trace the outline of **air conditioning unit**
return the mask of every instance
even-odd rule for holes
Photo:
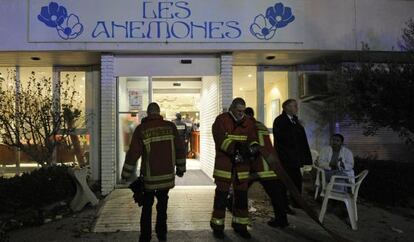
[[[325,98],[329,96],[329,91],[328,84],[331,74],[328,72],[306,72],[299,75],[299,97],[303,100],[301,101],[306,101]]]

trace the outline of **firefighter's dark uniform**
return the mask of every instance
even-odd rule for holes
[[[282,183],[277,177],[277,175],[274,171],[275,169],[273,164],[269,165],[261,154],[251,165],[251,177],[253,181],[258,179],[271,200],[275,215],[275,222],[283,226],[287,224],[287,218],[285,208],[287,205],[286,196],[283,195],[285,191]],[[264,156],[268,157],[268,154],[275,152],[270,139],[269,132],[266,126],[262,123],[252,118],[251,119],[255,122],[259,144],[263,147]]]
[[[184,142],[186,155],[187,155],[188,151],[188,145],[190,133],[187,127],[186,123],[181,120],[175,119],[177,120],[173,120],[173,122],[176,126],[178,131],[178,134]]]
[[[127,153],[121,177],[128,180],[136,166],[137,161],[142,155],[141,170],[144,181],[144,199],[140,223],[141,229],[140,241],[150,241],[151,237],[151,213],[154,200],[154,196],[157,197],[157,214],[156,229],[157,235],[165,235],[167,231],[166,221],[167,217],[168,191],[175,186],[175,169],[182,173],[186,171],[185,161],[184,144],[178,134],[176,126],[171,122],[163,120],[162,116],[158,115],[152,114],[142,120],[142,122],[135,130],[131,141],[130,148]]]
[[[254,121],[246,117],[237,123],[230,113],[226,112],[218,116],[213,124],[212,129],[216,150],[215,164],[213,177],[215,178],[216,188],[214,202],[214,208],[210,222],[211,226],[214,230],[224,230],[224,224],[226,205],[226,199],[234,177],[234,193],[233,216],[232,225],[234,229],[245,229],[249,221],[248,217],[247,194],[249,174],[251,168],[249,162],[240,163],[233,167],[232,162],[232,157],[235,151],[236,145],[241,144],[245,144],[249,145],[258,144]]]

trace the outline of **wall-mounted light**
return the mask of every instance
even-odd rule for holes
[[[267,61],[268,60],[272,60],[275,59],[275,56],[266,56]]]
[[[38,61],[42,58],[34,56],[29,58],[34,61]]]
[[[238,89],[241,91],[243,91],[243,88],[241,87]]]
[[[272,97],[276,98],[280,98],[281,96],[280,90],[276,87],[275,87],[271,89],[271,93]]]
[[[252,76],[252,74],[248,74],[248,77],[251,78]]]

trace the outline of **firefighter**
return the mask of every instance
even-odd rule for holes
[[[178,132],[178,133],[182,140],[184,141],[185,147],[186,156],[187,156],[188,150],[188,145],[191,129],[190,131],[187,127],[187,124],[182,120],[182,116],[180,113],[176,113],[176,119],[172,121],[176,125]]]
[[[229,111],[217,116],[212,128],[213,137],[215,142],[216,152],[214,171],[213,177],[215,178],[216,188],[214,202],[214,207],[210,224],[213,230],[213,235],[217,238],[224,239],[224,225],[226,206],[226,201],[231,184],[233,183],[234,192],[233,215],[232,226],[235,232],[244,238],[251,238],[250,234],[247,230],[247,225],[249,222],[248,214],[247,195],[248,183],[250,168],[249,157],[258,151],[258,145],[255,124],[252,119],[245,117],[244,112],[246,104],[242,98],[235,98],[230,107]]]
[[[274,218],[268,221],[268,225],[272,227],[278,227],[283,228],[289,225],[288,224],[287,217],[285,207],[287,206],[287,202],[286,197],[283,193],[285,192],[283,183],[277,178],[277,175],[274,171],[274,164],[269,165],[267,161],[262,156],[258,156],[254,161],[251,166],[251,180],[249,183],[249,187],[254,180],[259,180],[265,191],[271,200],[275,216]],[[248,107],[245,111],[245,114],[255,122],[259,144],[263,149],[266,154],[274,153],[274,149],[271,142],[268,129],[264,124],[258,121],[254,117],[254,112],[252,108]]]
[[[151,241],[151,220],[152,206],[154,202],[154,197],[157,197],[157,211],[156,230],[157,236],[160,241],[166,241],[167,229],[167,213],[168,195],[169,189],[173,188],[175,184],[175,175],[182,177],[186,170],[184,144],[178,133],[176,126],[172,122],[166,121],[160,115],[160,109],[157,103],[149,103],[147,110],[147,117],[143,119],[141,124],[135,129],[129,149],[126,155],[125,161],[122,172],[122,179],[129,179],[136,166],[137,160],[142,156],[141,168],[140,172],[143,177],[144,188],[143,205],[140,223],[141,231],[139,242]]]

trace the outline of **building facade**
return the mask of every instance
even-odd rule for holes
[[[5,75],[11,69],[16,70],[18,82],[25,82],[34,71],[38,78],[47,77],[57,80],[64,78],[76,79],[76,87],[81,96],[84,113],[90,115],[87,124],[79,129],[78,134],[89,160],[93,179],[100,180],[103,194],[107,194],[115,188],[120,178],[120,174],[131,131],[145,114],[146,105],[153,101],[159,102],[166,118],[171,119],[175,112],[186,112],[197,124],[200,136],[200,162],[202,171],[211,176],[214,162],[214,144],[211,132],[211,126],[216,116],[228,107],[233,97],[239,96],[245,98],[248,106],[255,108],[257,118],[271,128],[273,120],[281,111],[281,103],[288,98],[295,98],[301,101],[300,116],[304,121],[312,148],[317,150],[327,143],[333,125],[318,122],[321,118],[318,112],[320,103],[305,98],[301,84],[308,74],[325,74],[318,66],[327,62],[353,61],[360,54],[380,60],[387,58],[399,59],[402,54],[397,51],[397,44],[405,24],[414,15],[414,2],[401,0],[260,0],[252,1],[244,0],[210,1],[194,0],[123,0],[119,1],[101,0],[72,1],[66,0],[48,1],[44,0],[16,1],[0,0],[0,74]],[[397,148],[401,142],[395,134],[385,131],[386,140],[379,138],[375,140],[377,157],[387,159],[400,152]],[[371,152],[373,140],[361,138],[359,143],[355,141],[356,132],[349,131],[345,136],[361,155]],[[362,43],[370,44],[370,53],[361,51]]]

